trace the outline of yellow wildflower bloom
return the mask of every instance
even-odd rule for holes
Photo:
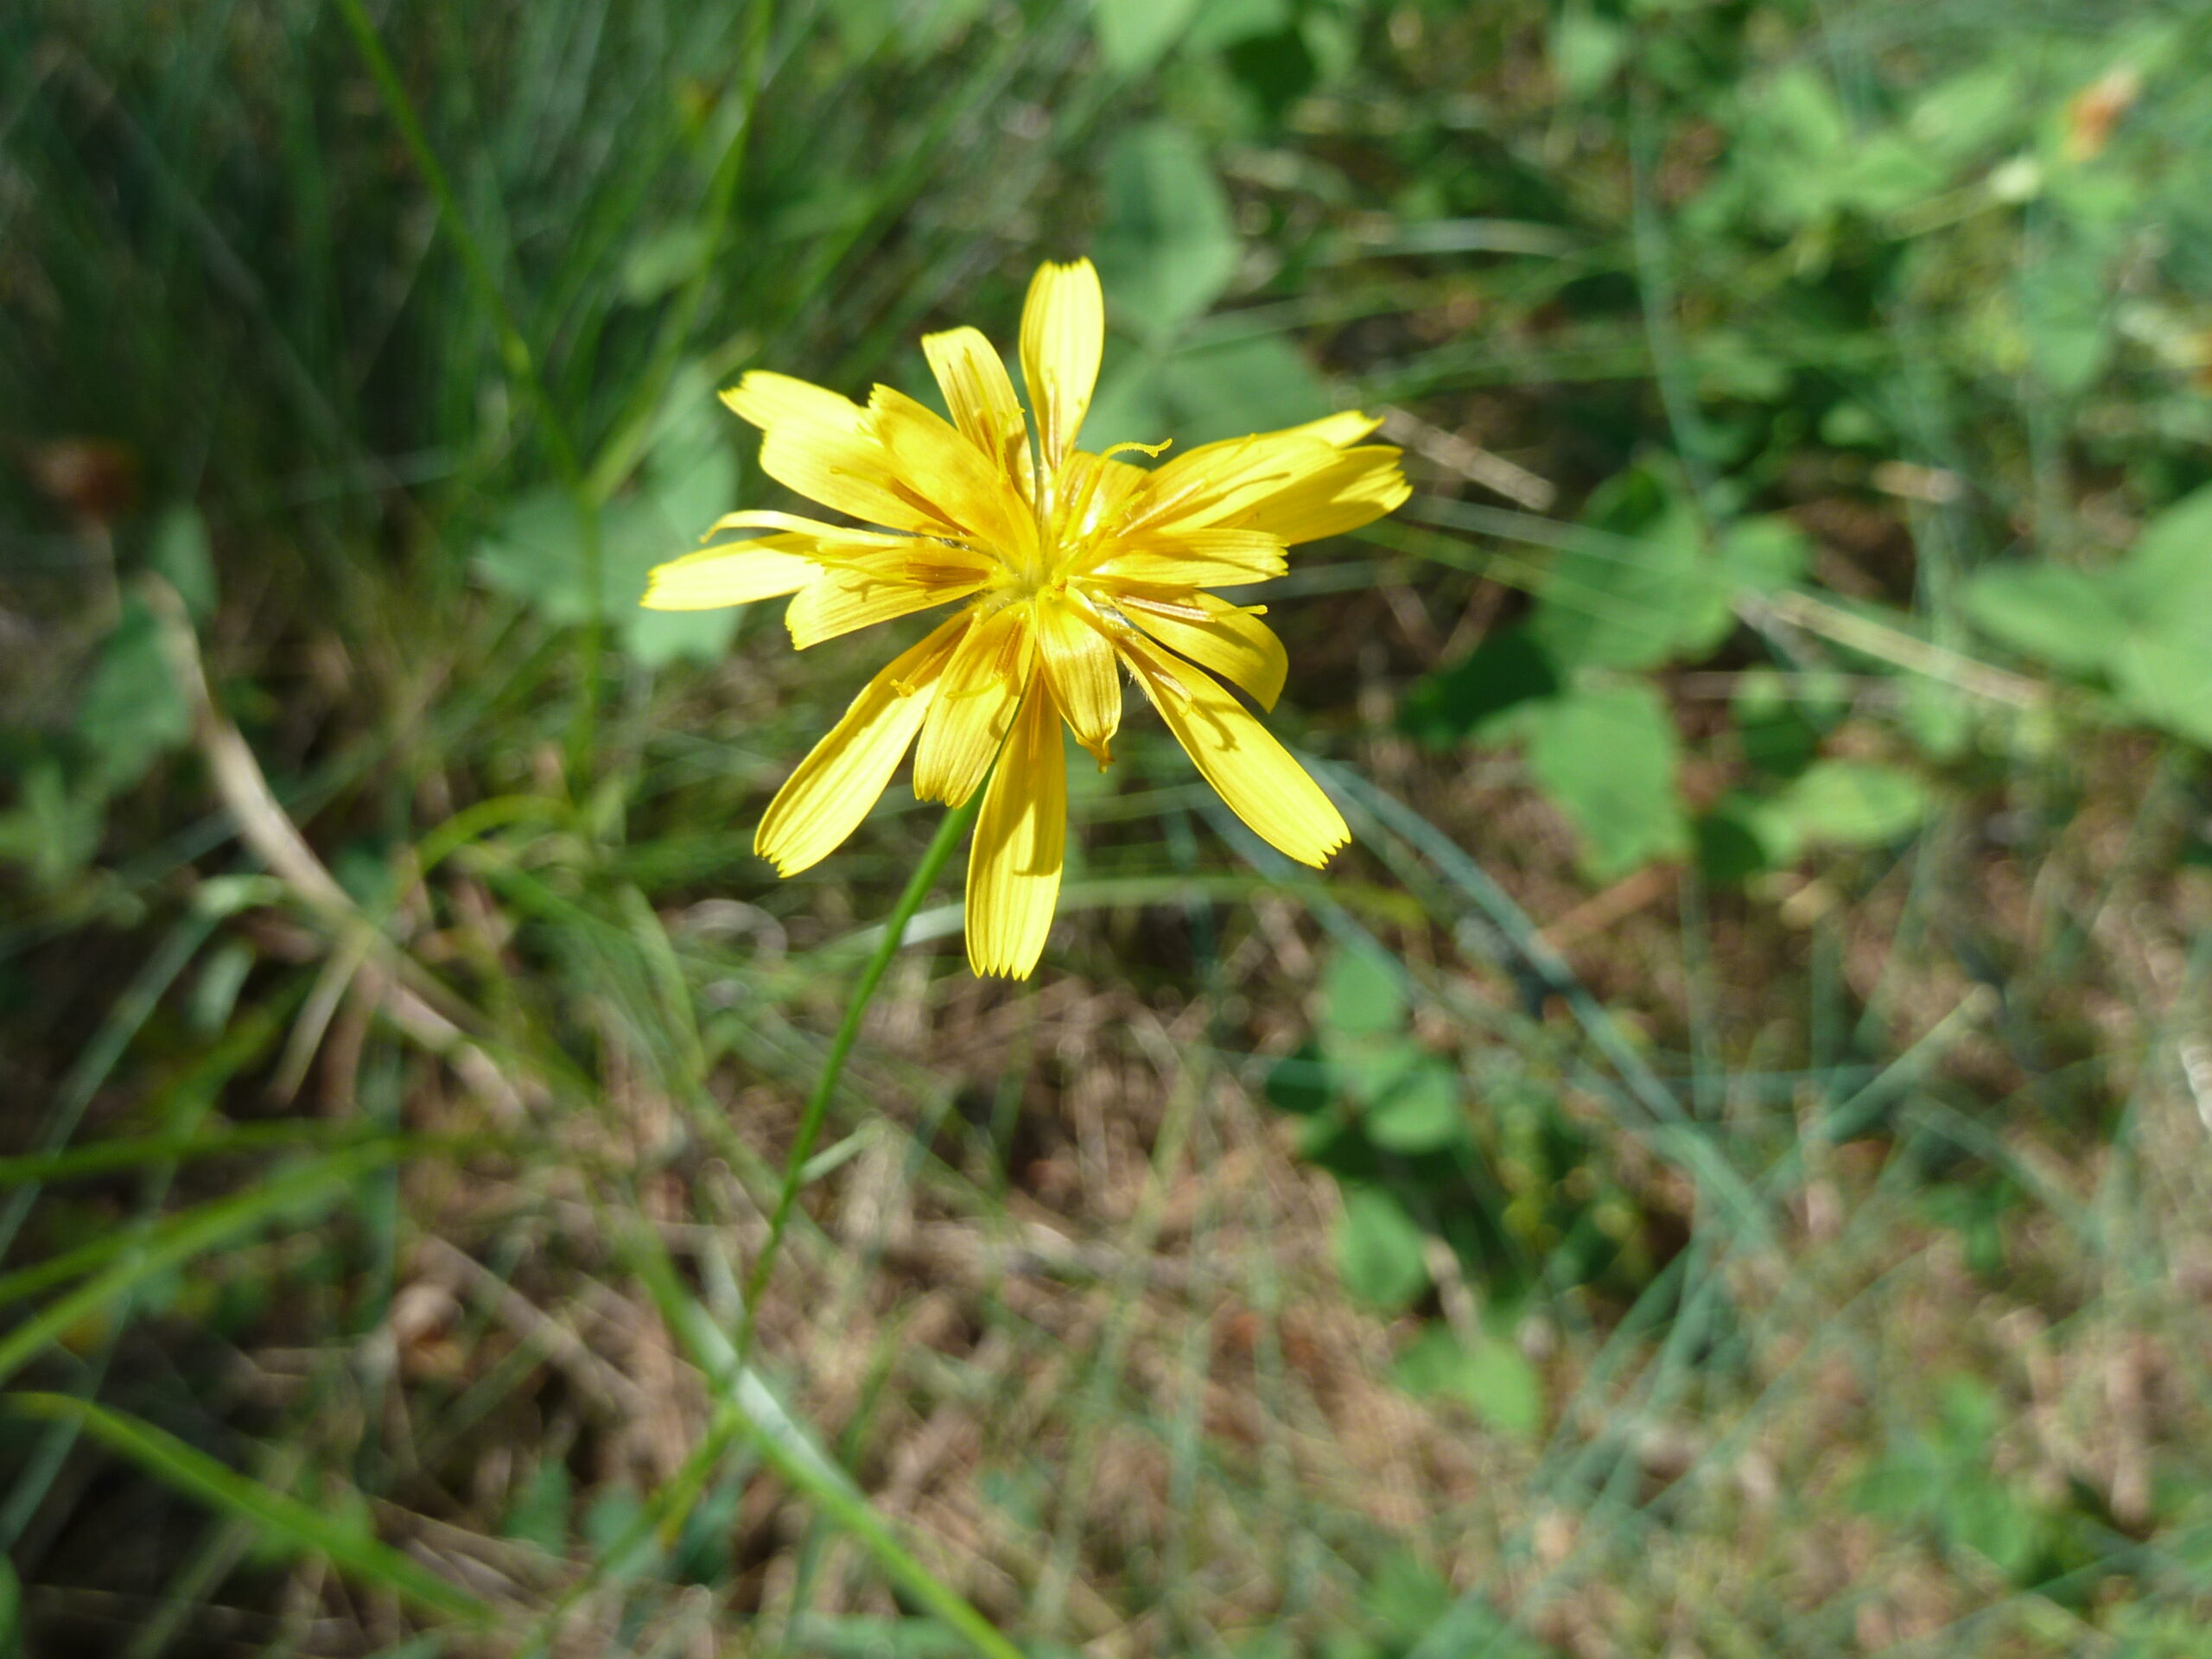
[[[1287,546],[1353,529],[1394,510],[1408,494],[1394,448],[1361,443],[1379,423],[1357,412],[1202,447],[1150,469],[1074,447],[1096,378],[1104,335],[1103,297],[1095,269],[1086,261],[1040,267],[1028,293],[1020,340],[1035,441],[1002,361],[979,331],[964,327],[926,337],[923,346],[953,417],[950,423],[910,397],[879,385],[866,405],[779,373],[750,372],[723,400],[763,433],[762,468],[792,490],[877,529],[852,528],[769,511],[730,513],[709,531],[768,531],[659,566],[643,603],[691,610],[792,595],[785,621],[797,647],[956,601],[961,608],[875,677],[773,798],[755,846],[785,876],[811,866],[844,841],[868,811],[911,746],[916,796],[959,807],[983,785],[965,898],[968,958],[976,973],[1027,976],[1040,955],[1058,895],[1066,823],[1062,721],[1104,767],[1121,717],[1125,668],[1226,803],[1260,836],[1293,858],[1318,867],[1350,838],[1340,816],[1317,785],[1221,682],[1271,709],[1285,682],[1286,652],[1256,607],[1237,607],[1204,590],[1283,575]]]

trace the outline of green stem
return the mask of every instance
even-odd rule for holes
[[[902,942],[907,928],[979,810],[984,790],[980,784],[963,804],[948,812],[886,923],[880,939],[858,979],[803,1116],[785,1164],[782,1183],[766,1238],[744,1287],[742,1319],[734,1344],[737,1366],[745,1365],[757,1321],[759,1305],[779,1249],[802,1181],[803,1171],[812,1153],[842,1073],[856,1041],[867,1008]]]

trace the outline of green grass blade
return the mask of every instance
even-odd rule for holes
[[[90,1402],[54,1394],[20,1393],[5,1395],[6,1408],[16,1415],[50,1422],[73,1422],[92,1438],[172,1486],[254,1525],[265,1539],[296,1553],[320,1554],[340,1570],[432,1611],[475,1624],[489,1624],[493,1611],[485,1603],[372,1535],[322,1510],[255,1481],[149,1424]]]

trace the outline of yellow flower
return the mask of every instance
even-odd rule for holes
[[[644,604],[661,609],[709,608],[792,594],[785,620],[797,647],[957,601],[958,611],[880,672],[781,788],[760,825],[755,848],[785,876],[811,866],[840,844],[864,817],[912,746],[916,796],[957,807],[985,786],[969,867],[965,916],[969,960],[976,973],[1027,976],[1040,955],[1058,899],[1066,823],[1062,721],[1104,767],[1122,715],[1121,670],[1127,669],[1226,804],[1260,836],[1293,858],[1319,867],[1350,837],[1339,814],[1314,782],[1221,682],[1271,709],[1286,677],[1285,650],[1254,607],[1237,607],[1204,590],[1281,575],[1287,546],[1350,530],[1386,514],[1407,499],[1396,448],[1360,444],[1379,423],[1356,412],[1203,447],[1150,469],[1074,448],[1096,378],[1104,334],[1103,298],[1088,260],[1039,268],[1028,293],[1020,341],[1035,441],[1002,361],[979,331],[960,327],[923,340],[953,421],[881,385],[866,405],[779,373],[752,372],[723,400],[763,433],[762,468],[792,490],[877,529],[850,528],[774,512],[732,512],[711,530],[772,532],[705,550],[655,569]]]

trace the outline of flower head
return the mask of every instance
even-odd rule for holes
[[[1087,260],[1040,267],[1027,295],[1019,347],[1031,414],[1027,421],[1003,362],[979,331],[964,327],[926,337],[923,345],[953,420],[880,385],[866,404],[771,372],[750,372],[723,399],[764,433],[762,468],[794,491],[874,528],[849,527],[769,511],[732,512],[709,532],[767,531],[659,566],[643,603],[661,609],[708,608],[791,594],[785,621],[797,647],[952,602],[960,608],[876,676],[775,796],[759,829],[755,848],[785,876],[811,866],[841,843],[864,817],[911,747],[916,796],[958,807],[984,787],[966,885],[966,946],[975,972],[1026,977],[1041,953],[1059,890],[1066,820],[1063,721],[1103,767],[1110,761],[1126,669],[1229,806],[1261,836],[1294,859],[1318,867],[1350,838],[1340,815],[1314,782],[1222,682],[1271,709],[1285,682],[1286,652],[1255,606],[1236,606],[1207,591],[1281,575],[1287,546],[1351,530],[1394,510],[1408,494],[1394,448],[1361,443],[1378,423],[1357,412],[1199,448],[1151,468],[1075,448],[1102,357],[1104,308],[1096,270]]]

